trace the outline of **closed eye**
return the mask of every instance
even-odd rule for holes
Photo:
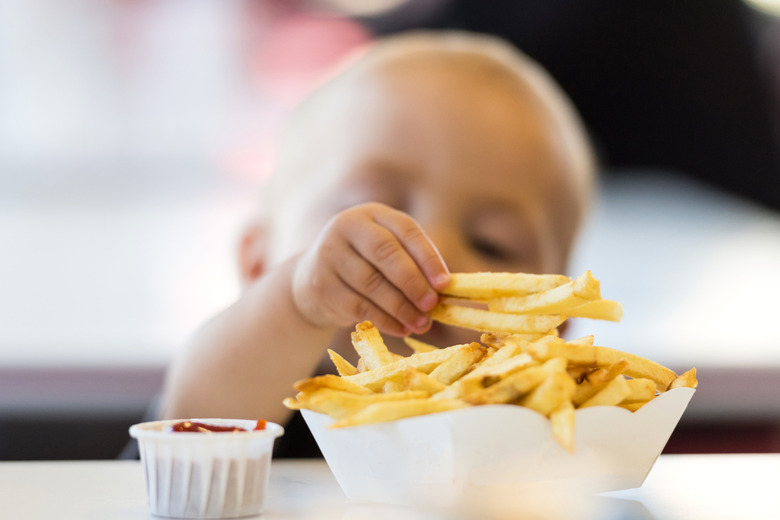
[[[521,254],[514,250],[515,249],[499,243],[479,237],[472,237],[470,240],[470,247],[479,255],[487,259],[495,261],[504,261],[506,262],[518,260]]]

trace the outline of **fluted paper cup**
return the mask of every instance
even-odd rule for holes
[[[283,427],[274,423],[267,423],[265,430],[253,430],[257,422],[248,420],[212,419],[188,419],[192,421],[222,426],[236,426],[249,431],[208,433],[180,432],[169,431],[170,427],[182,420],[155,421],[137,424],[130,427],[129,434],[137,440],[145,476],[148,501],[151,513],[160,516],[178,518],[234,518],[262,513],[270,468],[274,440],[283,434]]]

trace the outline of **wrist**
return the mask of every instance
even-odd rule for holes
[[[297,255],[280,264],[257,282],[268,285],[257,291],[257,300],[260,305],[265,307],[272,306],[271,310],[275,315],[284,317],[285,327],[300,334],[313,334],[327,336],[333,336],[340,327],[337,323],[324,319],[318,319],[316,313],[306,308],[296,296],[295,285],[295,278],[301,255]],[[271,299],[267,296],[269,291],[277,296]],[[257,309],[257,312],[263,312],[264,309]]]

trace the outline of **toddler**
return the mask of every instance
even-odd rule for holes
[[[239,262],[244,288],[238,300],[205,325],[170,367],[162,403],[164,417],[262,418],[285,425],[292,414],[281,402],[293,392],[291,383],[316,373],[328,347],[355,361],[349,335],[358,321],[370,320],[378,327],[391,350],[406,354],[401,337],[412,334],[433,345],[446,346],[473,340],[472,332],[431,322],[428,312],[437,304],[437,291],[447,286],[450,272],[502,271],[565,274],[570,251],[590,199],[594,180],[594,157],[585,130],[569,101],[547,74],[521,53],[496,38],[460,32],[416,32],[378,40],[363,56],[305,100],[293,115],[282,143],[272,184],[266,191],[259,217],[248,227],[240,243]]]

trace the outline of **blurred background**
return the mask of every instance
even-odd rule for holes
[[[0,459],[114,458],[127,441],[127,427],[142,418],[161,386],[165,364],[197,326],[238,296],[234,254],[238,233],[257,207],[258,193],[271,172],[276,135],[288,111],[336,65],[376,37],[414,28],[459,28],[504,36],[547,67],[577,104],[598,145],[604,165],[601,191],[570,268],[574,275],[590,268],[602,282],[602,294],[625,304],[622,323],[574,322],[571,335],[594,333],[599,344],[639,353],[676,369],[699,368],[700,387],[667,452],[780,451],[780,340],[776,329],[780,276],[780,7],[769,0],[618,1],[516,0],[226,0],[0,0]]]

